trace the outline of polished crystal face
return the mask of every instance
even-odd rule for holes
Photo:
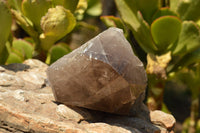
[[[56,101],[70,105],[82,107],[90,109],[102,111],[119,114],[128,114],[131,108],[135,101],[140,95],[144,93],[147,83],[147,79],[145,70],[141,61],[135,56],[129,43],[125,38],[121,29],[115,28],[109,28],[109,29],[101,33],[97,36],[86,43],[69,54],[61,58],[49,67],[47,71],[48,79],[49,83],[53,90]]]

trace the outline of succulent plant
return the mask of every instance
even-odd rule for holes
[[[148,98],[147,102],[149,109],[163,109],[164,105],[163,100],[163,96],[165,84],[167,78],[174,79],[171,77],[181,77],[183,70],[188,70],[183,82],[187,84],[189,88],[191,88],[192,97],[191,114],[190,122],[195,124],[189,124],[188,132],[191,132],[190,129],[194,131],[197,122],[196,120],[198,116],[194,115],[198,110],[199,105],[198,101],[198,97],[200,93],[199,86],[198,84],[200,79],[199,73],[200,69],[200,24],[200,0],[172,0],[168,3],[164,0],[154,0],[150,1],[146,0],[115,0],[118,9],[122,20],[116,17],[105,16],[101,17],[103,21],[107,26],[111,26],[122,27],[124,22],[125,25],[123,29],[126,29],[126,27],[131,30],[135,39],[140,46],[147,54],[147,65],[146,69],[148,74],[149,86]],[[163,5],[167,5],[164,8]],[[130,36],[126,35],[128,37]]]
[[[59,52],[53,52],[60,50],[60,53],[63,53],[63,46],[60,45],[52,46],[59,43],[65,40],[71,36],[67,37],[65,36],[70,33],[76,26],[78,30],[81,26],[88,28],[95,27],[83,22],[80,22],[84,17],[84,13],[87,12],[88,15],[94,16],[98,16],[102,13],[100,0],[90,0],[92,1],[86,0],[8,0],[7,3],[9,7],[15,21],[20,27],[24,29],[33,40],[34,42],[33,48],[36,54],[35,55],[40,59],[44,61],[47,56],[46,63],[52,63],[55,58],[60,57]],[[14,48],[14,42],[9,42],[7,48],[8,46],[10,56],[8,60],[10,60],[9,63],[15,62],[15,60],[20,63],[19,59],[27,59],[21,56],[25,54],[20,50],[20,52]],[[54,56],[52,53],[58,54],[58,56]],[[16,58],[11,61],[11,57]],[[64,52],[65,54],[69,52]],[[77,20],[79,21],[77,24]]]
[[[42,16],[44,16],[48,10],[48,9],[52,7],[52,5],[51,1],[43,0],[23,0],[21,8],[22,10],[23,15],[29,19],[33,24],[34,28],[38,30],[36,31],[42,32],[41,28],[40,23]]]
[[[7,3],[10,8],[6,9],[12,13],[13,17],[19,26],[24,29],[33,40],[35,44],[31,46],[36,53],[41,54],[41,56],[47,55],[51,55],[51,47],[61,39],[73,30],[76,25],[76,19],[74,14],[77,14],[74,12],[79,12],[82,8],[82,4],[87,4],[87,1],[77,0],[72,0],[74,1],[68,0],[8,0]],[[27,58],[25,53],[30,52],[27,48],[19,50],[20,47],[24,46],[24,43],[21,39],[15,46],[16,40],[7,44],[7,48],[9,52],[9,57],[7,63],[20,62]],[[84,11],[85,11],[87,7],[84,7]],[[39,57],[40,59],[40,55],[36,55]],[[10,16],[11,19],[11,13]],[[10,30],[5,30],[8,31]],[[61,52],[62,54],[62,49]],[[46,57],[41,57],[44,58]]]
[[[186,82],[191,89],[191,92],[195,94],[195,95],[200,94],[200,90],[196,89],[194,93],[195,88],[190,84],[200,87],[196,83],[200,81],[200,76],[198,76],[200,65],[200,23],[200,0],[172,0],[167,2],[166,0],[115,0],[120,16],[122,20],[125,24],[132,32],[135,39],[140,46],[147,54],[147,67],[146,67],[149,79],[149,104],[151,109],[162,109],[162,99],[164,91],[164,87],[166,79],[173,75],[177,75],[181,70],[187,69],[190,76],[186,76],[185,78],[191,78]],[[122,21],[114,17],[103,16],[102,19],[107,26],[114,26],[121,27],[122,24],[118,25]],[[197,98],[192,101],[192,108],[197,109],[193,106],[199,106],[198,104],[193,105],[193,103]],[[191,119],[196,119],[193,114]],[[197,73],[197,76],[194,76],[194,73]],[[192,110],[191,109],[191,113],[196,111]],[[191,82],[195,80],[195,84]]]
[[[8,54],[6,47],[6,43],[8,40],[10,33],[11,29],[12,19],[11,13],[8,8],[6,4],[3,0],[0,0],[0,26],[1,24],[0,29],[0,64],[4,64],[7,58]]]
[[[101,0],[87,0],[88,2],[88,7],[86,11],[86,13],[92,16],[100,16],[102,13],[102,9]]]
[[[174,0],[170,1],[170,6],[166,7],[160,6],[161,0],[145,1],[147,0],[114,0],[117,6],[120,13],[122,19],[129,28],[133,33],[135,38],[139,44],[146,53],[152,53],[158,55],[170,51],[172,52],[172,56],[176,56],[182,53],[187,54],[185,53],[190,52],[199,47],[199,29],[196,24],[200,18],[198,5],[200,4],[199,0],[194,1],[192,0],[185,1],[179,0]],[[186,34],[191,36],[191,38],[187,38],[187,41],[193,41],[193,44],[185,46],[189,43],[182,40],[186,39]],[[103,19],[107,19],[107,23],[108,21],[107,15],[101,18]],[[193,36],[195,40],[191,39]],[[185,5],[188,8],[184,8]],[[111,22],[113,18],[109,20]],[[112,26],[109,23],[108,26]],[[183,50],[187,48],[187,50]],[[190,31],[190,33],[187,32]]]
[[[57,6],[54,8],[49,8],[49,9],[45,16],[42,17],[41,22],[41,27],[43,31],[44,32],[40,35],[41,45],[44,50],[48,50],[54,43],[63,37],[68,33],[72,31],[76,24],[76,20],[72,13],[68,10],[61,6]]]
[[[88,6],[88,4],[87,0],[79,0],[76,11],[75,10],[75,15],[77,19],[78,20],[82,20],[84,16],[84,12],[85,12]]]
[[[53,4],[56,6],[56,5],[60,5],[64,7],[66,9],[70,10],[72,14],[73,12],[74,14],[74,12],[76,9],[79,2],[79,0],[52,0]]]
[[[63,43],[59,43],[55,45],[51,47],[51,48],[48,53],[46,61],[47,64],[51,64],[56,61],[56,60],[69,53],[72,51],[68,46],[67,44]]]
[[[128,34],[128,31],[126,27],[120,18],[113,16],[101,16],[100,18],[103,23],[109,27],[117,27],[121,29],[123,29],[124,33],[127,38]]]
[[[12,8],[18,11],[21,11],[21,6],[22,0],[7,0],[8,5],[9,3],[10,8]]]
[[[29,59],[32,58],[32,57],[34,53],[34,49],[33,44],[32,44],[29,42],[25,40],[19,39],[14,39],[12,43],[12,44],[11,46],[8,42],[7,45],[7,47],[9,55],[7,60],[6,62],[7,64],[16,63],[22,63],[25,59]]]
[[[184,56],[184,62],[188,62],[192,63],[190,59],[185,57],[191,56],[189,57],[196,61],[199,60],[199,56],[197,56],[197,51],[195,55],[191,54],[191,53],[199,48],[200,48],[200,32],[199,28],[196,23],[200,21],[200,15],[199,10],[200,0],[186,0],[188,1],[180,0],[172,0],[168,6],[162,8],[162,0],[154,0],[150,1],[146,0],[115,0],[118,9],[123,22],[118,18],[114,17],[106,16],[101,17],[104,23],[109,26],[124,27],[123,29],[125,30],[127,26],[132,32],[137,42],[144,51],[148,54],[152,54],[156,56],[161,56],[166,53],[170,53],[172,58],[169,57],[168,65],[162,69],[166,70],[169,65],[171,67],[167,71],[167,73],[181,66],[184,67],[181,62]],[[176,56],[177,60],[173,60]],[[124,26],[123,21],[126,25]],[[171,59],[174,61],[170,62]]]

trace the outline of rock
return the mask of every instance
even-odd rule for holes
[[[21,101],[25,101],[24,92],[23,90],[18,90],[14,91],[13,97],[18,100]]]
[[[139,117],[143,114],[141,110],[136,114],[141,114],[135,117],[129,116],[123,116],[106,113],[84,109],[76,107],[68,106],[55,102],[54,95],[53,97],[52,89],[44,84],[46,79],[46,71],[47,65],[37,60],[28,60],[21,64],[14,64],[6,66],[0,66],[0,75],[4,75],[6,78],[0,78],[0,98],[0,132],[7,133],[15,132],[20,133],[30,132],[31,133],[35,132],[46,133],[69,133],[73,132],[78,133],[89,133],[87,132],[96,133],[162,133],[168,133],[172,130],[168,130],[165,126],[159,124],[157,125],[148,121],[148,116]],[[28,75],[33,74],[30,76],[35,76],[35,84],[34,80],[24,79],[22,75]],[[171,117],[171,115],[167,115],[164,113],[160,113],[160,118],[167,117]],[[2,84],[5,83],[9,82],[9,85]],[[159,123],[159,118],[157,118],[157,122]],[[38,82],[39,78],[42,81]],[[146,117],[145,119],[142,117]]]
[[[154,111],[151,111],[150,114],[151,122],[155,124],[159,125],[168,129],[168,130],[172,130],[170,129],[174,128],[176,122],[175,118],[171,115],[170,115],[158,110]]]
[[[87,129],[89,129],[86,131],[93,133],[142,133],[136,129],[128,127],[123,128],[125,127],[116,126],[112,125],[112,126],[108,124],[102,123],[93,123],[89,124],[84,124],[83,126]]]
[[[44,73],[46,70],[48,66],[46,64],[39,62],[41,61],[35,60],[28,60],[23,63],[30,67],[32,68],[28,69],[25,69],[30,72],[26,73],[22,72],[18,72],[18,77],[22,78],[24,80],[39,86],[42,85],[46,84],[45,83],[46,75],[46,73]],[[43,73],[40,73],[40,71],[43,71]]]
[[[59,105],[58,105],[56,110],[57,114],[66,119],[71,120],[75,120],[73,121],[80,122],[82,120],[91,120],[92,118],[92,117],[87,110],[84,110],[84,112],[82,108],[82,110],[78,108],[74,107],[72,107],[70,108],[62,104],[61,104]]]
[[[121,114],[129,114],[132,106],[140,95],[144,94],[147,83],[147,78],[146,73],[144,67],[142,63],[134,54],[130,45],[124,36],[122,30],[115,28],[110,28],[103,32],[80,47],[69,54],[63,57],[50,66],[47,71],[48,79],[53,90],[56,101],[69,105],[77,106],[86,108],[96,110],[112,113]]]

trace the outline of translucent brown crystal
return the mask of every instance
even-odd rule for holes
[[[131,108],[135,101],[139,96],[145,92],[146,85],[147,79],[145,70],[142,63],[134,54],[130,45],[124,36],[122,30],[115,28],[109,28],[109,29],[101,33],[97,36],[86,43],[69,54],[61,58],[50,66],[47,70],[48,80],[53,91],[56,101],[69,105],[77,106],[86,108],[96,110],[119,114],[128,114]]]

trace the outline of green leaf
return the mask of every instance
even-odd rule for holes
[[[200,18],[196,23],[200,28]]]
[[[63,6],[67,9],[69,9],[73,14],[76,9],[79,1],[80,0],[64,0],[64,2]]]
[[[118,24],[122,23],[122,20],[121,22],[120,18],[113,16],[101,16],[100,18],[103,23],[108,27],[118,27]],[[123,25],[122,24],[122,28],[121,25],[119,25],[122,29]]]
[[[67,34],[72,31],[76,24],[76,20],[72,13],[68,10],[64,8],[61,6],[57,6],[54,8],[50,8],[47,13],[44,17],[42,17],[41,21],[41,25],[43,32],[40,36],[40,39],[42,47],[44,50],[48,51],[49,48],[57,41],[63,37]]]
[[[177,11],[180,1],[183,1],[181,0],[171,0],[170,3],[170,8],[172,11],[177,13]]]
[[[32,22],[28,21],[29,20],[18,11],[11,9],[11,11],[13,15],[13,16],[18,24],[32,37],[35,39],[39,38],[38,37],[38,34],[34,28]]]
[[[153,41],[151,37],[151,35],[148,23],[144,20],[142,15],[138,10],[136,7],[138,3],[142,4],[139,1],[135,0],[115,0],[115,2],[122,18],[125,23],[129,26],[133,33],[135,38],[144,51],[148,53],[148,52],[153,53],[157,50]]]
[[[1,50],[0,57],[0,64],[5,64],[6,61],[8,57],[8,52],[5,46],[2,48],[1,47],[2,52]]]
[[[13,41],[12,48],[16,49],[17,50],[22,53],[25,59],[27,59],[32,58],[32,57],[34,50],[33,46],[28,42],[24,40],[22,40],[18,39],[20,40],[15,40]]]
[[[154,52],[158,50],[157,49],[152,39],[149,25],[148,24],[143,18],[141,13],[139,11],[138,14],[138,18],[140,23],[140,27],[138,29],[136,33],[134,30],[132,30],[135,38],[143,50],[147,53],[156,53]]]
[[[23,57],[24,57],[21,52],[16,49],[12,48],[10,45],[10,43],[6,43],[6,45],[9,55],[7,59],[6,64],[17,63],[22,63],[24,59]]]
[[[179,2],[179,5],[177,10],[180,15],[181,20],[189,20],[198,21],[196,20],[200,19],[200,0],[183,0]]]
[[[119,10],[121,17],[125,23],[129,25],[135,32],[137,32],[139,27],[140,27],[140,24],[138,20],[137,15],[136,5],[134,4],[134,0],[115,0],[116,5],[118,10]]]
[[[141,12],[144,19],[146,21],[150,24],[151,24],[153,14],[159,9],[159,0],[133,0],[136,1],[136,5],[137,9]]]
[[[198,132],[196,133],[200,132],[200,119],[198,119],[197,124],[196,132]]]
[[[18,11],[21,11],[21,6],[22,0],[8,0],[8,2],[9,6]]]
[[[167,50],[165,49],[169,48],[170,44],[174,43],[177,39],[179,35],[181,28],[181,20],[180,22],[179,18],[172,16],[164,16],[157,19],[152,23],[151,27],[151,31],[152,37],[156,45],[156,46],[159,50],[160,51]]]
[[[10,53],[8,58],[6,62],[6,64],[18,63],[22,63],[23,61],[23,59],[18,55],[16,53],[12,52],[13,53]]]
[[[42,17],[41,22],[41,26],[43,31],[45,35],[48,35],[57,36],[59,39],[66,35],[68,33],[72,31],[76,24],[76,21],[73,15],[70,11],[71,10],[67,10],[61,6],[57,6],[54,8],[50,8],[46,14],[46,15]]]
[[[120,18],[113,16],[101,16],[100,18],[103,23],[108,27],[116,27],[122,29],[123,29],[124,32],[126,32],[126,30],[125,26]]]
[[[77,20],[82,20],[84,16],[84,14],[88,6],[88,4],[87,0],[79,0],[77,7],[74,13]]]
[[[154,20],[160,17],[165,16],[174,16],[178,17],[178,15],[174,12],[172,11],[167,7],[163,8],[160,8],[158,11],[157,10],[153,16],[153,19],[151,20]]]
[[[184,55],[200,47],[200,30],[199,28],[194,22],[190,21],[184,21],[182,24],[182,28],[180,33],[179,38],[176,44],[176,47],[173,49],[172,54],[175,55]]]
[[[7,40],[8,40],[10,34],[12,21],[12,17],[10,12],[5,3],[6,2],[0,1],[0,64],[4,64],[6,60],[7,56],[7,52],[6,47],[5,45]]]
[[[56,5],[60,5],[67,9],[69,9],[73,14],[78,4],[79,0],[52,0],[52,2]]]
[[[69,46],[64,43],[60,43],[52,47],[51,48],[48,53],[48,56],[46,62],[47,64],[51,64],[63,56],[71,52],[71,49],[68,47]]]
[[[188,54],[186,54],[178,64],[182,66],[185,66],[186,67],[192,64],[200,62],[200,48]]]
[[[31,20],[35,27],[39,32],[41,32],[40,21],[41,21],[41,17],[45,15],[45,14],[52,5],[51,1],[47,0],[23,0],[22,5],[22,12],[27,18]]]
[[[33,38],[29,37],[25,37],[24,39],[23,37],[23,40],[29,43],[34,47],[35,46],[35,42],[34,42]]]
[[[86,11],[87,14],[93,16],[100,16],[102,13],[102,7],[101,0],[88,0],[88,7]]]
[[[63,6],[64,2],[64,0],[52,0],[54,6],[60,5]]]

